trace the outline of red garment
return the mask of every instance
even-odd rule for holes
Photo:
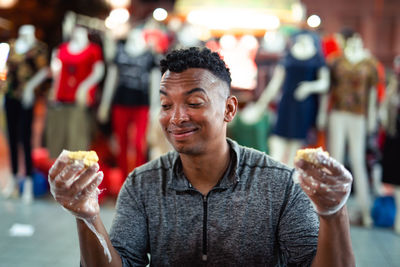
[[[328,35],[323,38],[321,43],[323,51],[325,58],[327,58],[341,55],[341,49],[334,35]]]
[[[77,54],[71,54],[68,50],[68,43],[64,43],[60,45],[57,57],[61,60],[62,66],[60,79],[56,93],[56,100],[65,103],[75,103],[75,95],[78,88],[82,81],[84,81],[91,73],[95,63],[102,60],[102,55],[101,48],[97,44],[91,43],[81,52]],[[92,105],[94,101],[96,86],[92,86],[89,90],[88,106]]]
[[[378,81],[376,87],[377,93],[377,97],[378,103],[380,103],[384,100],[385,96],[386,86],[385,84],[386,78],[384,65],[380,62],[377,62],[377,67]]]
[[[127,155],[128,151],[128,145],[133,142],[136,155],[136,160],[133,167],[135,168],[147,162],[147,150],[146,135],[149,113],[149,106],[141,106],[131,107],[119,105],[114,105],[112,112],[112,121],[114,130],[119,146],[118,164],[123,172],[125,178],[129,171],[132,171],[131,166],[128,166],[128,159]],[[130,126],[133,126],[134,134],[131,142],[128,141],[131,136]]]

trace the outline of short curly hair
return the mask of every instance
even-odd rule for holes
[[[222,80],[226,82],[229,88],[231,87],[231,76],[230,72],[225,63],[221,58],[219,54],[208,49],[208,48],[191,47],[186,49],[175,50],[167,54],[165,58],[160,61],[161,73],[164,74],[168,70],[175,72],[182,72],[190,68],[201,68],[206,69],[213,73],[217,77]]]

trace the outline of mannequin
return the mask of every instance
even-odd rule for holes
[[[101,49],[98,45],[90,42],[88,38],[88,33],[86,28],[78,26],[73,30],[69,41],[60,45],[53,55],[51,66],[54,80],[52,93],[51,94],[48,112],[46,134],[47,145],[50,153],[50,157],[54,158],[58,156],[63,149],[74,150],[87,150],[90,144],[91,126],[91,120],[89,112],[94,103],[94,98],[98,83],[100,82],[104,74],[104,66]]]
[[[129,127],[134,130],[134,146],[136,157],[135,167],[144,164],[147,160],[147,152],[146,135],[149,118],[149,113],[151,77],[158,77],[151,74],[152,70],[156,67],[155,58],[146,43],[142,31],[138,29],[133,29],[128,35],[125,43],[120,43],[117,48],[114,62],[109,68],[105,83],[104,91],[98,113],[98,118],[100,122],[106,122],[111,112],[113,130],[116,136],[119,146],[118,161],[125,177],[129,171],[127,153],[128,155],[129,138],[128,133],[130,132]]]
[[[332,84],[331,90],[329,95],[332,108],[327,114],[327,105],[328,101],[326,99],[322,102],[324,107],[320,111],[324,114],[321,114],[319,124],[322,128],[326,117],[328,124],[328,149],[332,157],[343,163],[345,154],[346,141],[348,142],[349,156],[354,177],[355,192],[358,205],[361,207],[362,221],[364,226],[369,227],[373,224],[370,215],[370,200],[365,158],[366,148],[366,138],[367,134],[373,132],[376,127],[376,90],[373,88],[377,81],[376,63],[370,54],[363,46],[362,40],[357,34],[347,39],[342,56],[334,60],[331,70]]]
[[[320,49],[318,40],[310,33],[303,31],[291,36],[292,43],[289,47],[284,58],[276,67],[271,80],[257,102],[244,109],[243,114],[243,118],[249,122],[252,120],[258,121],[260,117],[268,104],[275,99],[278,94],[281,87],[283,88],[282,96],[279,105],[276,125],[270,140],[270,148],[272,157],[289,165],[293,166],[293,161],[296,151],[302,147],[308,132],[314,123],[317,110],[317,95],[327,91],[329,84],[329,72],[325,65],[324,59]]]
[[[400,56],[397,56],[394,61],[394,69],[395,73],[391,77],[387,89],[387,95],[385,101],[381,104],[380,116],[386,135],[383,151],[382,167],[383,169],[382,178],[382,182],[393,185],[394,187],[394,195],[397,209],[396,214],[394,229],[397,234],[400,234],[400,180],[398,172],[398,150],[400,146]]]
[[[10,42],[10,51],[7,63],[8,72],[7,77],[7,91],[5,97],[5,105],[9,143],[9,148],[11,155],[11,160],[13,179],[10,180],[3,193],[7,198],[16,192],[16,181],[19,167],[18,164],[18,145],[21,141],[24,150],[25,164],[25,169],[24,182],[22,194],[22,200],[26,203],[31,203],[33,199],[33,186],[32,177],[33,171],[31,153],[31,142],[34,98],[34,90],[44,81],[48,74],[47,61],[47,48],[45,44],[37,40],[35,36],[35,27],[32,25],[24,25],[19,28],[17,39]]]

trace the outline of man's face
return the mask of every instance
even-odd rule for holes
[[[179,73],[168,71],[163,75],[160,86],[160,94],[161,108],[159,120],[165,134],[167,138],[177,152],[185,154],[198,155],[212,151],[214,149],[219,149],[219,145],[226,140],[226,123],[232,119],[236,110],[236,106],[231,119],[229,112],[229,98],[225,90],[229,90],[227,84],[205,69],[197,68],[191,68]]]

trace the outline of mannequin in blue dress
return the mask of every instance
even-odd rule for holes
[[[256,119],[265,109],[271,101],[275,99],[282,90],[277,113],[277,119],[275,127],[269,140],[270,144],[271,156],[276,159],[292,166],[296,151],[302,147],[310,129],[315,123],[318,110],[318,95],[327,92],[329,85],[329,72],[322,55],[318,38],[311,33],[305,31],[301,31],[291,36],[286,54],[281,61],[276,67],[271,80],[257,102],[246,108],[243,115],[248,118]]]

